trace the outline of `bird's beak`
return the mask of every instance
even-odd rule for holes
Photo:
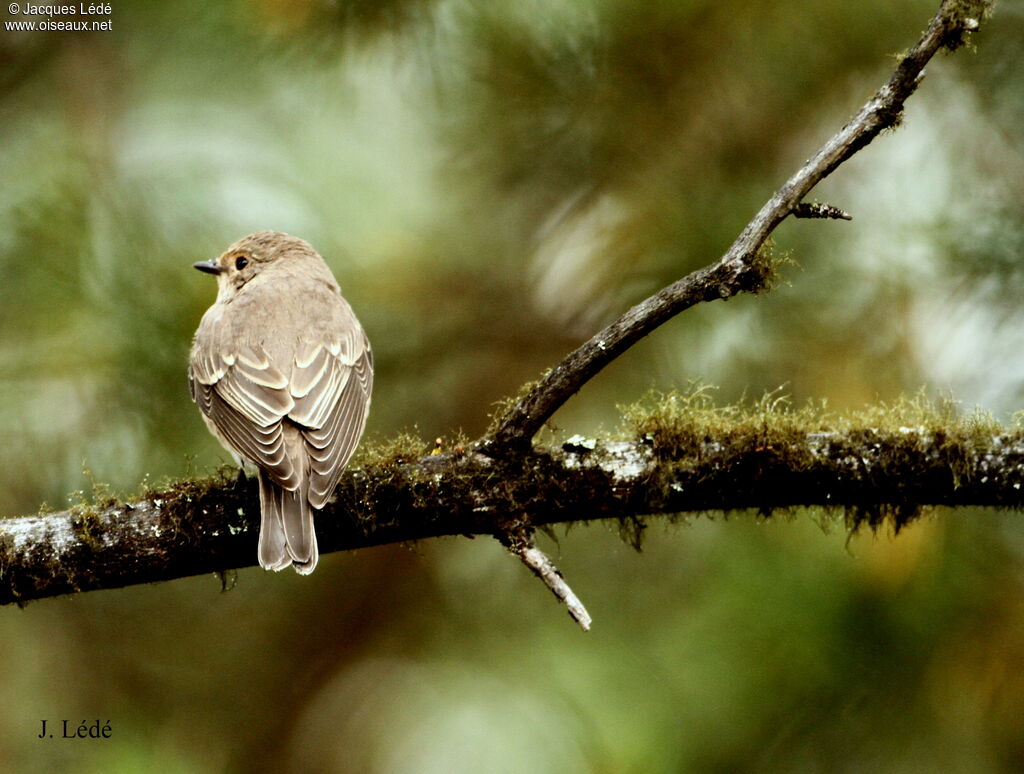
[[[193,264],[194,268],[200,271],[216,275],[221,273],[222,269],[216,259],[211,259],[206,261],[201,261]]]

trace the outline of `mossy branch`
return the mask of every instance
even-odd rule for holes
[[[890,523],[898,529],[929,506],[992,506],[1018,508],[1024,504],[1024,431],[1001,428],[985,416],[959,417],[951,406],[910,400],[841,418],[810,408],[792,411],[781,399],[769,397],[750,407],[714,407],[703,390],[689,394],[661,396],[625,410],[626,432],[620,441],[573,438],[558,447],[536,448],[508,460],[497,460],[465,447],[426,456],[425,447],[384,454],[345,474],[334,501],[316,518],[321,553],[449,535],[494,535],[509,545],[509,534],[525,536],[519,549],[530,548],[529,535],[538,526],[603,519],[617,520],[625,537],[637,544],[647,515],[754,509],[767,519],[779,509],[821,505],[852,525]],[[0,521],[0,603],[22,602],[71,592],[118,587],[254,565],[259,521],[258,497],[253,482],[237,484],[227,476],[201,481],[183,481],[130,502],[107,501],[62,512]],[[559,578],[551,565],[548,583]]]
[[[897,529],[927,506],[994,506],[1020,508],[1024,497],[1024,434],[981,422],[912,411],[897,423],[890,414],[840,421],[761,404],[753,411],[716,410],[701,404],[697,394],[658,401],[655,409],[630,409],[631,431],[624,440],[602,441],[575,438],[560,447],[532,448],[532,439],[555,411],[605,366],[671,317],[698,303],[769,289],[778,262],[770,250],[770,234],[790,214],[844,219],[846,213],[828,205],[804,205],[803,199],[816,185],[884,129],[898,125],[904,104],[920,82],[925,65],[940,48],[957,49],[978,26],[992,4],[983,0],[945,0],[919,42],[901,58],[892,76],[862,109],[774,194],[718,261],[674,283],[632,309],[562,361],[498,416],[492,429],[478,444],[423,457],[406,453],[381,455],[344,475],[333,502],[316,518],[320,553],[448,535],[494,535],[503,541],[571,607],[582,626],[590,620],[553,565],[531,542],[534,527],[599,519],[618,519],[624,534],[637,544],[647,515],[754,509],[767,518],[778,509],[817,505],[842,514],[853,526],[890,520]],[[257,487],[222,478],[184,482],[123,502],[110,498],[62,512],[0,521],[0,605],[74,592],[126,586],[254,565],[259,522]]]
[[[774,229],[790,215],[850,219],[848,214],[832,206],[823,211],[802,203],[805,196],[839,166],[872,141],[881,131],[899,125],[905,102],[920,84],[925,66],[940,49],[955,50],[963,44],[966,35],[975,32],[992,7],[991,0],[944,0],[916,45],[901,55],[893,74],[849,122],[833,135],[763,206],[719,260],[680,279],[640,303],[591,338],[544,375],[534,387],[502,413],[481,449],[493,456],[512,448],[525,448],[556,411],[602,369],[644,337],[681,312],[701,302],[727,299],[743,292],[762,292],[771,286],[775,266],[765,248]]]

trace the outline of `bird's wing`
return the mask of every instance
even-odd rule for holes
[[[373,359],[368,339],[350,312],[350,318],[342,328],[344,332],[340,339],[324,344],[310,343],[300,348],[294,364],[290,381],[290,393],[296,404],[288,415],[290,420],[301,426],[309,462],[309,502],[316,509],[322,508],[330,497],[363,432],[368,411],[373,379]]]
[[[295,402],[288,389],[288,379],[271,361],[264,351],[245,348],[233,354],[218,352],[214,346],[205,346],[194,352],[189,370],[190,389],[193,399],[225,440],[240,454],[267,472],[273,481],[288,490],[295,490],[300,484],[301,474],[287,453],[281,420],[294,408]]]

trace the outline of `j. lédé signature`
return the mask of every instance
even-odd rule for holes
[[[109,739],[113,731],[109,720],[102,725],[98,719],[93,722],[84,720],[79,724],[75,724],[71,721],[64,719],[55,723],[53,727],[48,728],[48,720],[41,719],[41,731],[37,738],[53,738],[58,732],[58,738],[69,739]]]

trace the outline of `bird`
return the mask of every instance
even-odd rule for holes
[[[319,555],[313,517],[329,500],[365,429],[373,383],[373,355],[369,340],[326,262],[307,241],[278,231],[263,231],[240,238],[217,258],[193,264],[194,268],[217,277],[217,298],[203,316],[193,338],[188,371],[189,391],[211,433],[244,470],[247,463],[257,469],[261,512],[258,559],[264,569],[279,571],[290,566],[303,576],[314,571]]]

